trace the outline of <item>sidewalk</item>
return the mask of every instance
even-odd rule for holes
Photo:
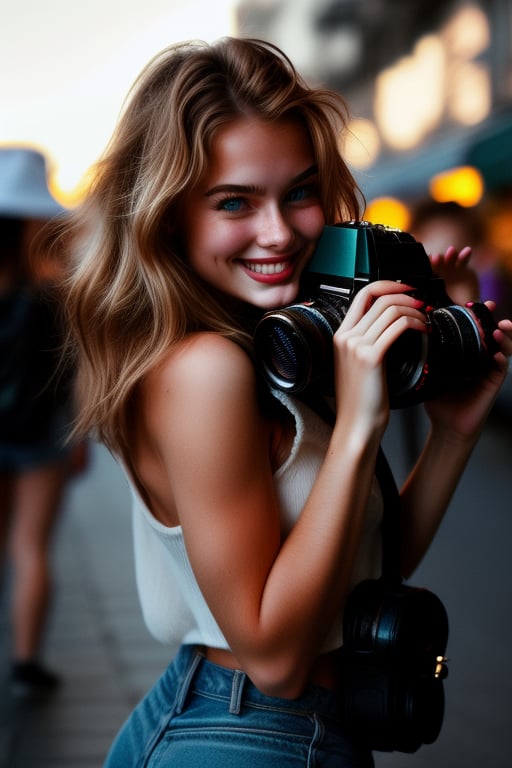
[[[45,661],[63,677],[63,685],[56,694],[32,704],[11,700],[5,684],[7,661],[7,624],[4,605],[0,613],[0,653],[2,676],[0,683],[0,768],[100,768],[113,737],[133,706],[158,676],[170,658],[171,650],[153,640],[143,624],[134,582],[128,490],[118,467],[106,451],[98,446],[92,446],[90,471],[70,486],[55,543],[56,592],[47,635]]]
[[[55,543],[56,593],[48,631],[45,659],[63,678],[62,688],[47,700],[24,705],[10,700],[5,684],[7,661],[7,624],[5,606],[0,605],[0,768],[100,768],[114,735],[134,705],[165,668],[174,650],[154,641],[143,624],[134,581],[128,488],[117,465],[103,448],[91,446],[91,468],[69,490]],[[509,640],[512,635],[512,577],[510,571],[510,545],[512,529],[510,472],[512,452],[511,431],[496,425],[485,433],[432,548],[412,583],[430,588],[444,600],[450,617],[449,666],[446,720],[439,741],[412,754],[376,754],[376,768],[506,768],[510,765],[509,734],[511,729],[512,671]],[[395,429],[386,450],[396,472],[402,462]]]

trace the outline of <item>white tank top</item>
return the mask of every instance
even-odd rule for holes
[[[229,647],[199,588],[188,558],[181,527],[167,527],[156,520],[148,509],[128,476],[132,496],[133,526],[136,579],[144,620],[151,634],[161,642],[173,645],[176,649],[182,644],[199,644],[224,649]],[[314,412],[301,401],[276,391],[276,396],[294,417],[296,434],[289,457],[274,474],[275,489],[280,504],[283,534],[287,534],[301,513],[323,461],[331,435],[331,428]],[[381,542],[382,500],[378,483],[374,480],[359,552],[351,581],[353,585],[366,578],[376,578],[381,572]],[[342,617],[340,616],[328,636],[322,650],[326,652],[342,646]]]

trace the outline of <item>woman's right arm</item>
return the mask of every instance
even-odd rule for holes
[[[258,687],[270,694],[291,697],[300,693],[328,632],[345,599],[374,473],[374,460],[387,418],[382,359],[386,345],[403,330],[403,324],[420,323],[422,318],[400,292],[372,304],[379,292],[376,287],[354,311],[345,331],[337,339],[337,359],[343,370],[339,390],[343,398],[327,455],[301,515],[286,539],[281,541],[280,515],[274,491],[269,448],[269,431],[259,408],[253,365],[243,351],[232,342],[209,333],[190,338],[154,378],[146,398],[151,436],[156,446],[174,498],[192,567],[208,604],[239,663]],[[361,353],[361,335],[366,341],[366,349]],[[358,330],[359,316],[368,316]]]

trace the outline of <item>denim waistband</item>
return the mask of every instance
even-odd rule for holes
[[[184,710],[189,693],[205,694],[225,701],[230,714],[240,714],[243,706],[277,710],[294,714],[308,716],[313,713],[333,719],[339,719],[339,706],[336,694],[326,688],[310,685],[301,696],[295,699],[289,699],[267,696],[254,686],[245,672],[220,666],[206,659],[200,648],[192,646],[182,646],[175,660],[176,665],[182,669],[181,680],[176,697],[174,711],[178,714]]]

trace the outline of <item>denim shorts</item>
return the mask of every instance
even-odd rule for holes
[[[345,733],[337,711],[336,695],[326,689],[312,686],[300,698],[291,700],[266,696],[257,689],[242,671],[235,671],[210,663],[194,646],[183,646],[172,663],[131,715],[115,739],[103,768],[253,768],[374,768],[372,751],[356,743]]]

